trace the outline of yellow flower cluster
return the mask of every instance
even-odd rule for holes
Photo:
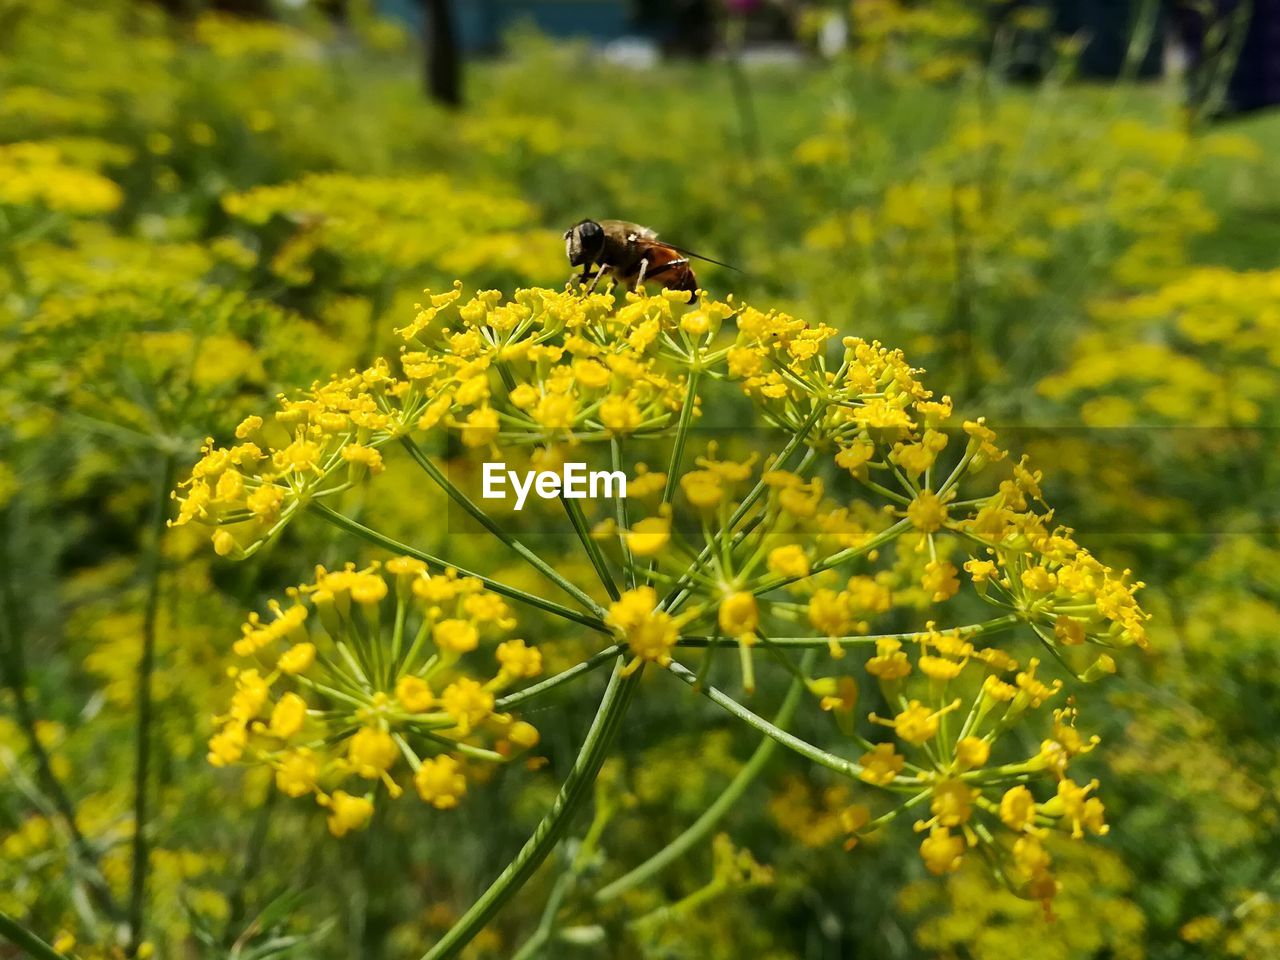
[[[915,938],[920,949],[942,956],[972,951],[986,960],[1021,960],[1028,957],[1062,956],[1064,938],[1052,936],[1056,931],[1071,931],[1067,938],[1120,960],[1141,960],[1151,952],[1147,917],[1132,898],[1137,883],[1118,851],[1061,843],[1054,845],[1060,889],[1049,916],[1035,903],[1018,898],[979,869],[964,869],[948,876],[943,884],[924,881],[908,884],[897,897],[898,908],[918,921]]]
[[[270,423],[252,415],[235,431],[240,443],[230,447],[208,447],[187,484],[178,522],[199,521],[230,526],[218,534],[215,546],[224,554],[250,551],[281,528],[301,503],[332,496],[366,475],[382,471],[381,447],[391,440],[438,429],[450,430],[466,448],[487,448],[497,441],[506,444],[599,441],[612,437],[660,434],[673,425],[688,381],[676,368],[680,360],[663,351],[658,338],[675,327],[675,301],[668,297],[638,298],[615,311],[612,295],[589,296],[535,289],[519,292],[513,302],[502,305],[497,291],[485,291],[464,304],[459,289],[431,297],[401,334],[406,342],[396,377],[387,361],[316,386],[305,398],[285,401]]]
[[[281,23],[268,20],[237,17],[213,13],[204,13],[195,20],[194,37],[199,44],[208,48],[217,56],[227,58],[314,55],[318,47],[316,39],[308,34]]]
[[[112,236],[102,224],[80,223],[69,230],[71,240],[96,250],[91,258],[57,240],[30,244],[22,289],[30,317],[22,323],[23,336],[0,361],[8,374],[7,383],[31,401],[72,410],[90,424],[134,444],[183,449],[197,449],[202,432],[219,423],[228,426],[270,394],[266,370],[312,376],[345,355],[322,345],[315,325],[273,303],[221,287],[210,279],[222,263],[216,252],[190,243],[163,243]],[[6,291],[6,277],[0,279],[0,292]]]
[[[442,175],[407,177],[377,177],[335,173],[309,175],[293,182],[225,196],[221,202],[229,215],[260,230],[279,217],[292,231],[272,254],[270,269],[290,284],[305,285],[312,282],[317,253],[339,260],[346,283],[375,286],[410,271],[429,268],[441,275],[474,275],[480,267],[517,280],[545,279],[563,272],[553,232],[537,227],[536,209],[506,189],[463,186]]]
[[[420,634],[437,652],[422,680],[477,646],[485,624],[504,627],[506,606],[482,587],[605,634],[629,660],[624,675],[650,664],[697,682],[679,661],[689,649],[703,649],[704,672],[720,647],[737,648],[745,690],[754,689],[757,647],[786,659],[788,648],[826,648],[835,659],[874,644],[864,672],[879,683],[892,715],[870,720],[893,731],[893,740],[876,743],[855,729],[860,681],[852,674],[818,677],[792,667],[858,750],[856,761],[788,741],[788,746],[901,803],[875,817],[869,806],[849,805],[838,818],[850,841],[906,811],[920,812],[921,855],[930,870],[946,874],[982,845],[1024,895],[1047,900],[1056,889],[1042,836],[1056,826],[1076,837],[1106,830],[1095,788],[1066,776],[1072,759],[1095,745],[1076,733],[1074,709],[1059,705],[1035,755],[1019,754],[1014,736],[1057,699],[1062,681],[1040,678],[1040,663],[986,644],[986,638],[1019,628],[1036,637],[1072,675],[1091,681],[1116,670],[1111,656],[1087,651],[1146,644],[1145,620],[1128,573],[1115,573],[1077,543],[1043,502],[1040,474],[1025,461],[1011,461],[983,420],[957,422],[949,397],[935,398],[900,353],[784,314],[670,292],[653,295],[522,289],[510,301],[489,290],[467,300],[457,290],[429,297],[404,329],[397,373],[387,360],[318,385],[300,399],[283,399],[273,418],[248,417],[232,446],[208,446],[183,487],[178,522],[211,525],[219,554],[251,553],[307,507],[385,547],[393,544],[334,509],[350,486],[389,467],[381,451],[393,439],[458,503],[583,607],[580,612],[495,581],[448,574],[446,562],[393,561],[405,604],[442,585],[473,584],[461,613],[426,609]],[[326,705],[345,725],[345,756],[327,763],[269,740],[284,790],[313,793],[322,770],[389,784],[403,722],[461,737],[495,720],[491,687],[537,672],[523,648],[499,647],[503,668],[488,686],[461,677],[445,690],[391,683],[385,664],[361,662],[356,637],[379,637],[379,607],[388,587],[378,571],[322,572],[269,627],[252,622],[239,646],[251,656],[297,628],[315,605],[336,650],[325,669],[354,679],[356,691],[316,680],[359,703]],[[626,495],[593,502],[594,524],[569,500],[564,501],[609,600],[601,604],[546,563],[468,498],[417,442],[431,433],[453,437],[462,452],[528,446],[550,462],[605,449],[610,464],[631,478]],[[309,731],[315,707],[298,690],[268,703],[270,686],[300,659],[311,669],[311,643],[291,635],[290,651],[238,676],[239,692],[211,751],[218,760],[237,758],[249,738]],[[774,455],[728,458],[714,442],[685,462],[690,431],[712,401],[746,403],[787,442]],[[945,604],[966,585],[1001,615],[983,623],[874,636],[871,625],[890,613]],[[456,800],[460,772],[448,757],[418,761],[418,790],[437,806]],[[338,833],[368,817],[368,802],[337,790],[325,794]],[[649,470],[637,455],[669,437],[668,471]],[[1051,781],[1055,795],[1036,799],[1039,780]],[[481,595],[493,608],[483,617],[473,607]],[[345,605],[326,599],[345,588]]]
[[[400,556],[382,565],[329,571],[320,566],[313,581],[289,592],[288,605],[271,602],[269,618],[250,615],[233,650],[242,663],[229,671],[235,688],[209,742],[208,760],[216,766],[244,763],[271,767],[278,790],[292,797],[313,796],[328,812],[329,828],[336,837],[364,827],[372,816],[379,783],[393,799],[402,794],[398,773],[407,768],[420,799],[441,811],[455,807],[467,790],[467,764],[474,762],[501,763],[538,743],[537,730],[500,709],[496,696],[517,683],[542,672],[539,650],[508,636],[516,622],[504,600],[451,570],[432,576],[420,560]],[[477,680],[478,651],[486,651],[497,664],[491,677]]]
[[[65,149],[51,143],[37,142],[0,144],[0,206],[32,206],[51,211],[83,216],[108,213],[120,205],[124,196],[116,183],[93,170],[69,161]]]
[[[1098,783],[1078,784],[1067,776],[1071,761],[1096,747],[1097,737],[1086,739],[1076,729],[1076,710],[1066,705],[1053,710],[1051,722],[1039,721],[1044,732],[1038,750],[1029,757],[1009,734],[1025,729],[1060,696],[1062,681],[1047,682],[1038,676],[1040,664],[1034,657],[1023,664],[1001,649],[981,643],[1011,624],[998,621],[970,628],[942,632],[932,628],[918,634],[875,639],[875,654],[865,662],[865,672],[877,682],[893,716],[868,715],[870,722],[893,730],[893,740],[874,743],[851,731],[866,750],[853,767],[856,778],[881,791],[880,799],[847,807],[842,816],[851,847],[859,837],[908,812],[918,815],[914,830],[923,834],[919,853],[931,874],[955,872],[972,848],[982,848],[1015,889],[1027,897],[1048,901],[1057,890],[1044,840],[1053,829],[1077,839],[1107,832],[1103,804],[1093,795]],[[852,699],[824,698],[824,708],[852,714],[857,692]],[[1037,780],[1049,781],[1048,796],[1039,801],[1033,789]],[[882,805],[887,798],[891,808],[873,819],[872,805]]]
[[[946,81],[980,63],[981,42],[987,31],[987,19],[983,11],[970,4],[953,0],[923,4],[904,3],[899,0],[865,0],[851,6],[852,24],[857,42],[854,55],[861,64],[874,67],[886,78],[909,77],[928,83]]]
[[[1192,426],[1248,426],[1264,421],[1280,399],[1273,371],[1280,365],[1280,271],[1235,271],[1219,267],[1205,267],[1191,271],[1149,293],[1097,301],[1092,307],[1099,328],[1077,339],[1068,368],[1041,381],[1040,392],[1056,400],[1078,399],[1085,423],[1098,426],[1120,426],[1156,422]],[[1122,352],[1113,349],[1118,335],[1128,344]]]

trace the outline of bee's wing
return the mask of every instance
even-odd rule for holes
[[[638,239],[650,241],[657,239],[658,235],[653,229],[632,222],[619,220],[602,220],[598,221],[607,234],[620,241],[629,242],[633,239]]]
[[[738,268],[730,264],[705,256],[681,247],[668,244],[674,249],[686,256],[715,264],[727,268],[736,272],[743,272]]]
[[[611,237],[628,243],[637,240],[652,242],[658,240],[658,233],[651,228],[627,221],[617,220],[599,220],[601,226]],[[735,266],[675,245],[663,242],[663,245],[668,246],[686,256],[715,264],[737,272],[742,272]]]

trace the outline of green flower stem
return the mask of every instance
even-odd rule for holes
[[[664,610],[673,611],[679,608],[689,594],[689,587],[696,572],[704,566],[714,551],[714,545],[709,543],[702,549],[693,563],[680,578],[664,600],[661,606]],[[806,436],[826,409],[826,405],[818,405],[779,453],[773,462],[772,469],[783,469],[792,455],[803,443]],[[731,537],[734,530],[768,488],[762,477],[735,510],[723,531],[724,537]]]
[[[463,755],[479,760],[492,763],[503,764],[508,762],[510,758],[495,751],[479,747],[445,736],[424,731],[424,736],[429,739]]]
[[[460,575],[478,579],[490,590],[500,595],[538,608],[546,612],[588,627],[600,633],[611,636],[612,632],[603,622],[602,618],[577,611],[554,602],[468,570],[380,533],[336,511],[324,504],[312,502],[310,509],[332,524],[373,544],[392,552],[414,557],[439,570],[453,567]]]
[[[661,502],[664,505],[671,503],[683,459],[684,449],[687,442],[689,428],[696,407],[697,389],[701,368],[695,366],[690,373],[672,450]]]
[[[592,536],[588,522],[578,501],[567,497],[562,494],[560,499],[578,538],[585,550],[601,582],[611,599],[616,600],[621,596],[598,542]]]
[[[951,490],[961,479],[979,449],[979,445],[975,442],[969,442],[962,456],[948,477],[938,489],[937,494],[941,497]]]
[[[733,888],[722,879],[713,879],[712,881],[677,902],[660,906],[642,916],[631,921],[628,925],[632,932],[643,934],[662,924],[670,924],[682,917],[692,916],[708,904],[730,892]]]
[[[900,633],[844,636],[831,638],[806,636],[784,637],[766,637],[767,642],[773,646],[799,648],[824,648],[833,643],[843,647],[872,644],[882,640],[898,640],[904,642],[916,642],[931,635],[930,631],[912,631]],[[946,633],[956,632],[965,639],[1005,631],[1020,623],[1022,618],[1014,613],[1005,616],[978,623],[943,629],[937,632]],[[681,636],[678,642],[681,647],[701,648],[719,645],[730,642],[732,638],[713,636]]]
[[[421,960],[445,960],[456,956],[483,928],[505,903],[521,888],[556,845],[583,801],[590,795],[592,786],[616,736],[643,674],[642,669],[623,677],[625,662],[620,656],[616,661],[609,683],[571,771],[563,783],[554,803],[518,854],[456,924],[423,956]]]
[[[826,404],[819,404],[796,431],[771,465],[771,469],[782,470],[793,453],[802,445],[810,430],[827,409]],[[731,517],[728,529],[732,530],[745,516],[759,498],[769,488],[762,477],[740,504]]]
[[[534,960],[540,953],[554,933],[555,919],[564,900],[577,878],[573,870],[566,870],[557,878],[536,929],[533,934],[514,956],[512,960]]]
[[[587,659],[562,672],[531,686],[497,700],[494,708],[498,713],[512,709],[525,701],[572,680],[593,670],[622,653],[626,648],[625,644],[615,644],[598,652]]]
[[[594,615],[603,619],[605,611],[587,594],[560,574],[536,553],[504,530],[482,509],[453,484],[443,472],[409,436],[403,436],[400,441],[413,458],[442,489],[472,517],[546,578],[572,597]]]
[[[396,603],[396,608],[387,679],[388,686],[393,685],[399,674],[404,633],[407,610],[407,605],[402,595],[397,590]]]
[[[682,463],[690,425],[696,407],[697,387],[701,371],[701,366],[696,366],[691,369],[674,439],[659,510],[671,503],[674,493]],[[656,556],[648,563],[645,580],[652,584],[658,565]]]
[[[0,912],[0,935],[21,950],[33,960],[68,960],[64,955],[56,951],[49,945],[5,913]]]
[[[51,801],[67,832],[76,863],[84,877],[91,898],[108,916],[119,917],[120,909],[100,872],[95,852],[78,826],[74,804],[53,767],[49,753],[38,735],[38,720],[29,690],[23,626],[14,586],[9,574],[14,568],[9,551],[12,536],[5,514],[0,512],[0,607],[4,615],[0,622],[0,633],[6,641],[0,647],[0,677],[11,696],[17,721],[24,734],[28,751],[35,762],[38,782]]]
[[[630,523],[625,498],[618,494],[615,498],[615,519],[618,528],[617,533],[623,561],[628,587],[634,588],[636,584],[635,560],[629,547],[626,534],[630,527]],[[610,437],[611,470],[622,471],[622,458],[621,445],[617,436]]]
[[[247,906],[247,891],[251,882],[257,877],[264,856],[267,850],[267,840],[272,814],[281,793],[277,790],[269,790],[259,808],[249,840],[245,848],[241,870],[229,900],[229,909],[223,928],[222,943],[233,943],[236,931],[244,917]]]
[[[860,765],[829,753],[787,732],[744,707],[731,697],[714,687],[707,685],[698,686],[696,675],[678,662],[673,661],[665,668],[672,674],[733,715],[773,740],[810,760],[845,776],[856,777],[863,771]]]
[[[703,813],[700,817],[673,841],[649,859],[596,893],[594,899],[597,904],[603,904],[648,881],[686,853],[706,840],[766,766],[779,745],[773,738],[765,737],[725,790]],[[804,687],[802,677],[796,676],[792,681],[781,705],[772,722],[781,731],[790,723],[801,700]],[[808,651],[801,660],[800,671],[806,673],[811,670],[817,656],[817,651]]]
[[[163,537],[170,492],[173,488],[177,459],[171,454],[165,457],[158,475],[155,499],[152,510],[150,538],[142,563],[147,590],[142,631],[142,650],[137,669],[138,697],[134,794],[134,829],[132,851],[132,864],[128,920],[130,934],[126,956],[135,956],[144,938],[147,880],[149,869],[148,831],[150,770],[152,749],[152,728],[154,707],[153,678],[162,574]]]
[[[842,550],[815,564],[807,575],[800,577],[779,577],[761,583],[750,589],[753,594],[760,595],[801,580],[806,579],[849,560],[873,551],[903,534],[911,525],[910,520],[904,518],[878,534],[862,545]]]

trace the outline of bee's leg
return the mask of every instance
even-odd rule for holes
[[[585,292],[589,294],[593,292],[607,268],[607,264],[602,263],[596,273],[590,284],[587,288]]]
[[[646,260],[640,260],[640,278],[636,283],[636,289],[640,289],[640,284],[644,282],[645,274],[649,273],[649,280],[657,280],[659,275],[668,274],[677,268],[684,268],[683,273],[689,273],[689,257],[681,257],[681,260],[669,260],[664,264],[659,264],[652,270],[645,271],[650,261]],[[680,285],[674,289],[685,289],[685,284],[680,275],[676,279]],[[690,284],[689,291],[693,289]]]
[[[639,266],[639,271],[634,290],[638,292],[642,289],[649,262],[648,258],[641,258]]]

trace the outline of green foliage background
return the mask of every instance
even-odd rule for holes
[[[906,837],[841,850],[833,820],[846,801],[819,773],[776,761],[725,823],[735,842],[775,869],[772,886],[721,884],[713,904],[625,933],[624,919],[688,898],[713,876],[713,851],[701,849],[604,916],[580,916],[581,942],[557,947],[565,957],[969,958],[1272,957],[1280,941],[1276,768],[1280,547],[1276,540],[1277,420],[1280,409],[1279,123],[1266,117],[1207,130],[1184,110],[1178,84],[1088,86],[1072,78],[1072,43],[1047,52],[1044,80],[1016,88],[1001,79],[1002,42],[964,3],[871,4],[848,54],[795,66],[742,68],[733,61],[636,71],[603,63],[583,47],[519,35],[506,58],[470,67],[467,109],[448,113],[422,99],[414,50],[396,27],[357,12],[350,24],[174,21],[144,3],[0,0],[0,592],[4,680],[0,718],[0,910],[82,957],[122,955],[102,901],[128,899],[139,666],[146,636],[155,639],[148,950],[161,957],[416,957],[468,904],[539,819],[590,715],[596,691],[563,698],[537,717],[549,769],[492,785],[448,817],[399,811],[368,833],[335,842],[317,812],[273,799],[265,781],[207,767],[203,749],[239,616],[297,579],[301,562],[347,560],[360,550],[331,532],[302,528],[240,567],[217,562],[196,533],[164,530],[169,490],[209,433],[221,439],[275,395],[375,356],[427,288],[563,284],[560,232],[582,216],[625,217],[743,269],[699,268],[704,285],[901,347],[963,409],[984,413],[1049,472],[1053,500],[1106,562],[1134,567],[1146,582],[1155,649],[1103,691],[1081,691],[1104,737],[1110,836],[1066,862],[1053,924],[975,869],[942,881],[924,876]],[[717,795],[755,744],[700,702],[652,699],[630,721],[609,780],[629,798],[612,816],[598,876],[614,877],[675,836]],[[364,508],[385,529],[428,549],[445,535],[419,491],[390,480]],[[546,869],[468,955],[508,958],[536,924],[556,871]]]

